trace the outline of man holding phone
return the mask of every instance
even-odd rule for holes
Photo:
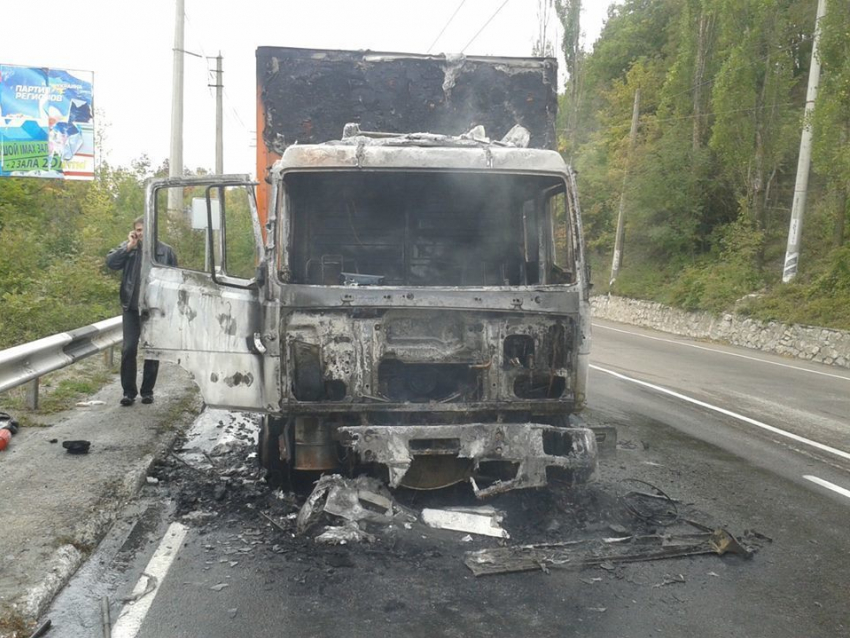
[[[109,268],[115,270],[123,270],[120,291],[120,298],[123,310],[123,339],[121,369],[121,379],[123,394],[120,404],[124,406],[132,406],[139,392],[136,385],[137,370],[137,356],[141,325],[139,307],[140,276],[142,259],[141,248],[144,226],[144,217],[139,217],[135,221],[126,241],[108,253],[106,263]],[[149,404],[153,402],[153,391],[158,373],[159,361],[146,359],[144,363],[141,390],[142,403]],[[161,242],[156,242],[156,262],[162,264],[177,267],[177,259],[172,248]]]

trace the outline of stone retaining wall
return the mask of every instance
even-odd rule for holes
[[[597,296],[592,298],[593,316],[698,339],[708,339],[826,364],[850,368],[850,332],[795,324],[789,325],[776,322],[765,322],[733,314],[725,314],[719,317],[705,312],[688,312],[658,303],[613,296]]]

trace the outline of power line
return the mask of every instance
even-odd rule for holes
[[[429,47],[426,53],[430,53],[433,48],[442,36],[460,10],[463,6],[467,0],[461,0],[454,12]]]
[[[727,111],[713,112],[708,112],[698,116],[694,115],[681,116],[662,118],[654,118],[650,121],[656,123],[661,122],[687,120],[699,117],[713,117],[718,118],[730,114],[746,112],[754,112],[777,107],[794,106],[794,102],[787,102],[783,103],[767,104],[760,106],[747,108],[735,109]]]
[[[493,14],[485,23],[467,44],[461,49],[461,53],[465,52],[465,51],[477,38],[486,28],[510,0],[505,0]]]
[[[239,115],[234,103],[230,97],[225,86],[223,91],[225,99],[228,103],[228,106],[236,120],[246,131],[250,132],[247,126]]]
[[[212,86],[209,82],[212,78],[215,71],[209,67],[209,59],[215,59],[215,56],[208,56],[205,51],[199,35],[195,30],[191,19],[187,11],[184,11],[184,15],[188,24],[190,25],[193,36],[206,61],[208,80],[208,89],[211,96],[212,94]],[[232,115],[235,120],[245,131],[250,133],[250,131],[239,114],[232,99],[230,97],[226,87],[223,87],[223,96]]]
[[[728,111],[710,112],[705,113],[699,116],[693,115],[681,116],[662,118],[656,118],[648,114],[646,116],[647,123],[655,123],[688,120],[698,117],[708,118],[709,117],[719,118],[726,115],[745,112],[754,112],[777,107],[795,106],[795,102],[784,102],[786,103],[767,104],[757,107],[753,107],[729,110]],[[563,132],[567,132],[569,129],[559,129]]]
[[[214,70],[209,67],[209,60],[214,58],[216,56],[208,56],[206,53],[199,35],[195,30],[194,26],[188,12],[184,10],[184,17],[187,23],[190,27],[190,33],[192,36],[201,52],[201,55],[193,54],[197,57],[203,57],[205,61],[207,72],[207,81],[208,91],[211,97],[213,95],[212,86],[210,83],[214,76]]]
[[[666,96],[666,99],[671,100],[684,94],[692,92],[697,88],[714,83],[717,79],[715,76],[702,82],[670,96]],[[765,62],[776,53],[781,53],[788,50],[793,49],[795,45],[788,45],[786,46],[778,47],[770,53],[753,61],[756,62]]]

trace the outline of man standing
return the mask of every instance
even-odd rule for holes
[[[138,345],[140,336],[139,290],[142,258],[141,251],[144,217],[139,217],[135,221],[126,241],[108,253],[106,263],[109,268],[115,270],[123,270],[120,291],[120,298],[123,310],[123,339],[121,369],[121,381],[124,395],[120,401],[121,406],[132,406],[138,393],[136,382]],[[146,359],[144,363],[141,391],[142,403],[149,404],[153,402],[153,391],[158,373],[159,361]],[[177,259],[171,247],[161,242],[156,243],[156,259],[158,263],[170,266],[177,266]]]

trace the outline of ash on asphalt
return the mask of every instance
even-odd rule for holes
[[[374,541],[336,545],[318,544],[314,539],[329,525],[338,525],[341,521],[326,514],[303,535],[296,534],[296,515],[309,494],[310,484],[298,493],[271,490],[254,455],[254,436],[236,420],[227,423],[227,413],[212,426],[224,431],[224,437],[203,437],[218,442],[207,451],[186,444],[159,462],[150,473],[157,481],[155,490],[164,490],[176,505],[176,517],[202,534],[215,530],[228,534],[223,547],[206,547],[207,552],[220,553],[220,563],[264,556],[272,560],[296,561],[313,568],[312,578],[333,580],[336,568],[374,569],[376,560],[387,569],[427,566],[433,569],[452,569],[462,563],[466,551],[504,545],[505,541],[476,535],[463,543],[464,533],[430,528],[420,522],[383,524],[360,522],[360,527],[374,537]],[[723,526],[692,505],[675,501],[648,482],[608,472],[606,478],[581,487],[558,483],[540,489],[513,491],[483,501],[507,514],[502,525],[510,534],[509,545],[600,539],[613,536],[690,533],[698,532],[688,520],[712,529]],[[393,495],[397,503],[417,513],[424,508],[481,505],[467,483],[433,491],[397,490]]]

